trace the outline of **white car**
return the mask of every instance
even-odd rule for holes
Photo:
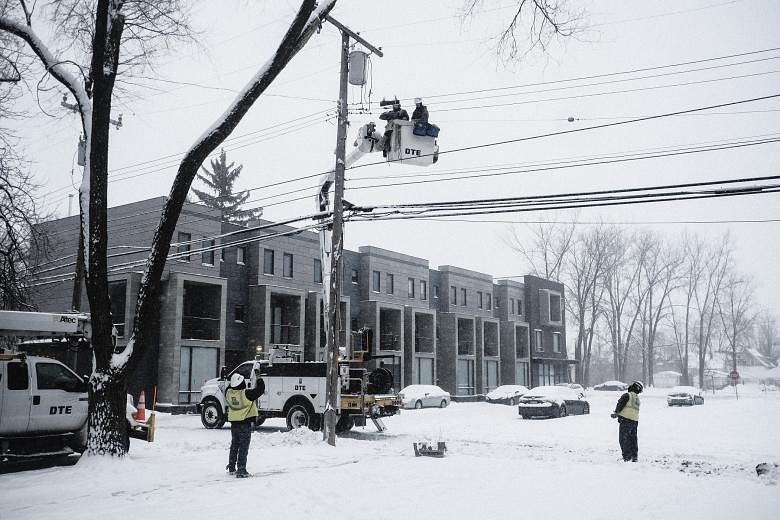
[[[701,389],[690,386],[676,386],[670,390],[667,396],[667,402],[668,406],[681,406],[704,405],[704,397]]]
[[[580,394],[581,394],[582,397],[586,397],[586,393],[584,388],[582,385],[575,383],[559,383],[555,385],[558,386],[569,388]]]
[[[444,408],[448,406],[450,402],[450,394],[439,387],[434,385],[409,385],[401,390],[399,393],[404,408],[412,408],[419,409],[425,407],[435,407]]]
[[[501,385],[485,395],[486,402],[497,404],[517,405],[520,397],[529,391],[527,387],[520,385]]]

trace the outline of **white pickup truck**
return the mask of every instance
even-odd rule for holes
[[[326,390],[326,362],[301,362],[256,360],[242,363],[229,372],[223,367],[220,377],[208,380],[201,389],[201,401],[198,405],[202,423],[206,428],[221,428],[226,420],[225,393],[229,379],[235,372],[243,375],[251,388],[253,368],[256,380],[262,380],[266,390],[257,401],[259,415],[256,425],[261,424],[268,417],[285,417],[288,429],[307,427],[314,430],[321,429],[322,415],[326,408],[325,394]],[[380,431],[385,429],[381,419],[399,413],[401,406],[400,398],[395,394],[389,393],[392,375],[383,368],[378,369],[369,374],[363,369],[351,368],[347,362],[339,365],[340,381],[340,392],[336,400],[340,405],[337,411],[339,417],[336,428],[338,432],[347,431],[356,425],[364,427],[367,418],[371,419]]]
[[[0,464],[21,459],[57,455],[66,455],[84,450],[87,438],[88,390],[86,381],[58,360],[40,356],[29,356],[24,353],[4,353],[0,352]],[[89,316],[82,314],[57,314],[32,312],[0,311],[0,336],[89,339]],[[132,397],[128,395],[126,448],[129,448],[129,437],[154,441],[154,414],[147,423],[139,423],[133,416]]]

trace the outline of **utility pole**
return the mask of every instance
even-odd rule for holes
[[[81,297],[85,268],[84,262],[85,250],[84,234],[80,231],[77,249],[77,259],[75,268],[71,310],[77,311],[81,310]],[[80,138],[77,151],[78,164],[85,167],[86,145],[85,139]],[[77,104],[72,104],[67,102],[67,94],[63,94],[61,106],[77,114],[80,110]],[[117,120],[110,119],[110,123],[115,126],[117,130],[122,127],[122,114],[120,113]],[[79,197],[79,215],[81,215],[81,197]],[[69,217],[71,210],[69,203]],[[72,201],[72,195],[69,196]],[[81,230],[81,225],[78,229]]]
[[[335,447],[335,431],[337,411],[339,404],[335,401],[339,391],[339,383],[338,362],[340,336],[339,332],[341,320],[340,306],[343,241],[343,200],[346,151],[346,138],[348,122],[348,104],[347,93],[348,83],[350,38],[354,39],[379,56],[383,56],[382,52],[331,16],[325,19],[339,29],[342,35],[341,44],[341,61],[338,109],[338,121],[334,188],[330,275],[327,328],[326,336],[327,340],[327,365],[326,410],[324,415],[323,436],[327,438],[327,443]]]

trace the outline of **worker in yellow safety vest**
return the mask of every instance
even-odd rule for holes
[[[628,388],[626,393],[621,396],[611,417],[618,419],[619,425],[619,441],[624,461],[638,462],[638,440],[637,436],[640,402],[639,395],[643,390],[643,384],[639,381],[634,381]]]
[[[229,387],[225,394],[228,407],[228,420],[231,424],[231,442],[229,454],[229,460],[226,470],[238,478],[249,477],[246,467],[247,455],[255,419],[259,415],[255,402],[264,392],[264,385],[262,379],[256,379],[253,373],[253,388],[247,389],[245,377],[238,373],[234,373],[231,377]]]

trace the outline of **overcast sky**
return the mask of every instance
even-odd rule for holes
[[[442,151],[780,93],[780,49],[780,4],[776,0],[644,2],[617,0],[578,2],[587,8],[586,32],[513,65],[499,62],[492,40],[512,13],[510,1],[486,1],[483,12],[465,22],[460,15],[464,0],[375,2],[339,0],[332,15],[384,50],[385,57],[372,59],[370,86],[350,89],[350,100],[375,109],[381,97],[426,97],[432,121],[441,127],[439,142]],[[399,176],[615,154],[780,134],[778,98],[699,113],[443,155],[434,167],[375,165],[347,172],[347,199],[358,204],[369,204],[547,194],[773,175],[778,173],[778,143],[655,159],[437,183],[357,189],[361,185],[397,182]],[[123,115],[123,127],[111,133],[109,204],[117,205],[167,194],[181,153],[223,112],[226,105],[268,56],[297,9],[296,1],[252,2],[223,0],[197,3],[192,21],[202,32],[200,46],[182,45],[161,56],[159,70],[124,79],[128,93],[114,109]],[[339,34],[327,23],[271,86],[225,144],[229,160],[245,165],[237,188],[256,188],[250,200],[265,207],[265,218],[279,220],[313,212],[314,179],[261,187],[328,170],[333,167],[336,130],[333,118],[338,90]],[[777,222],[736,223],[727,221],[780,219],[778,193],[696,201],[580,210],[579,220],[619,222],[631,229],[645,227],[676,239],[684,229],[712,238],[730,231],[741,270],[754,276],[760,303],[780,315],[780,276]],[[511,222],[570,219],[568,214],[549,212],[468,218],[474,222],[407,221],[348,224],[345,246],[373,245],[429,259],[432,267],[448,264],[501,276],[525,274],[527,268],[504,243]],[[40,97],[42,106],[56,118],[40,115],[18,126],[35,174],[48,192],[47,205],[61,216],[68,213],[68,197],[80,176],[74,155],[79,128],[77,117],[58,107],[64,89],[56,87]],[[376,116],[352,114],[349,144],[356,128]],[[742,56],[676,67],[666,66],[738,54]],[[608,74],[652,67],[663,68],[627,75]]]

